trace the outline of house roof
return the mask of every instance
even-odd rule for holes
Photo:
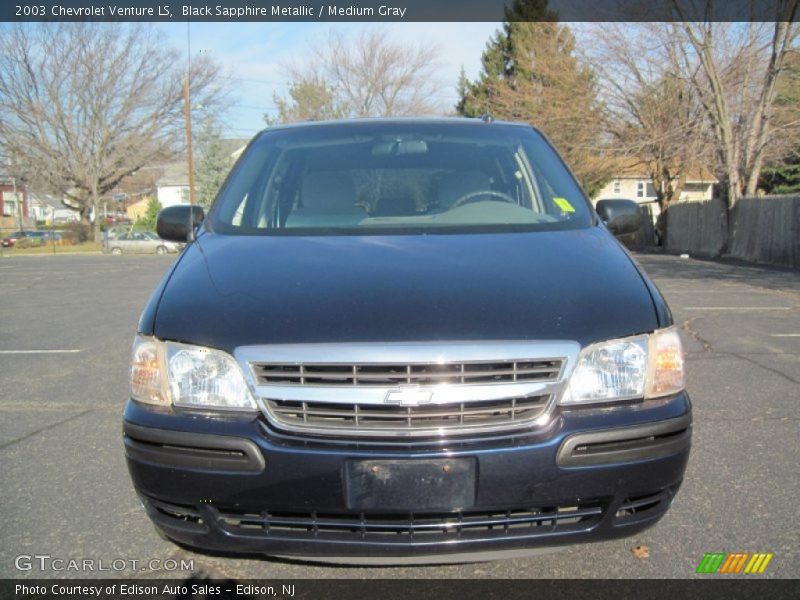
[[[188,167],[185,160],[182,160],[164,164],[161,168],[163,174],[156,180],[156,187],[184,186],[189,186]],[[224,153],[235,160],[250,140],[241,138],[220,139],[220,145]]]
[[[41,206],[46,206],[58,210],[66,209],[71,210],[75,210],[75,209],[65,204],[63,199],[57,196],[47,194],[33,193],[29,192],[28,197],[30,202],[35,203]]]
[[[180,162],[168,163],[162,166],[162,175],[156,180],[156,187],[183,186],[188,186],[189,182],[187,165],[185,161]]]

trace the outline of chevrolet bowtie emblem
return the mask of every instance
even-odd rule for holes
[[[394,390],[390,390],[386,395],[384,399],[384,403],[389,404],[396,404],[401,406],[412,407],[430,403],[433,395],[433,391],[426,391],[422,390],[418,387],[402,387]]]

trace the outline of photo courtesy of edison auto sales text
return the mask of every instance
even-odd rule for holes
[[[194,583],[190,585],[173,583],[164,583],[159,585],[122,583],[112,584],[85,585],[60,583],[39,585],[15,584],[14,588],[15,594],[26,596],[72,596],[104,598],[111,596],[131,596],[140,597],[163,595],[170,597],[212,597],[226,594],[247,597],[265,596],[274,598],[279,592],[282,597],[295,597],[296,589],[294,584],[285,584],[280,586],[249,584],[232,584],[227,582],[224,584],[202,584]]]

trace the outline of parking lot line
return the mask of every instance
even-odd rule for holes
[[[800,333],[787,333],[785,334],[771,334],[771,337],[800,337]]]

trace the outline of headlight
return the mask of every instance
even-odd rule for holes
[[[655,398],[680,392],[684,389],[685,383],[683,352],[679,336],[673,327],[652,334],[614,340],[588,346],[582,351],[560,403],[566,405],[601,403],[641,398]]]
[[[256,410],[256,405],[239,366],[229,354],[214,349],[159,341],[149,338],[137,337],[134,343],[131,370],[132,397],[140,401],[153,404],[215,409]]]

